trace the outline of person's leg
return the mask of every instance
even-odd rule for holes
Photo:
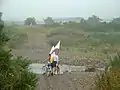
[[[53,61],[51,64],[51,75],[53,75]]]
[[[56,61],[54,61],[53,64],[53,73],[55,76],[56,68]]]
[[[57,74],[57,65],[56,67],[57,61],[55,61],[55,74]]]
[[[59,59],[57,54],[56,56],[56,74],[58,74],[58,66],[59,62],[58,64]]]
[[[54,60],[51,64],[52,69],[51,72],[52,70],[52,75],[54,75],[55,69],[55,63]]]
[[[50,62],[48,65],[49,70],[52,71],[52,67]]]

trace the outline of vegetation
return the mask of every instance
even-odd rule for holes
[[[16,26],[9,27],[9,31],[12,33],[8,35],[12,37],[11,41],[10,39],[8,43],[8,44],[10,48],[14,48],[15,49],[20,47],[18,46],[22,46],[27,40],[27,32],[31,33],[34,37],[36,34],[37,33],[39,33],[41,39],[42,38],[39,43],[46,43],[50,45],[51,46],[55,44],[58,40],[61,40],[62,42],[62,46],[60,56],[63,57],[71,57],[71,60],[75,60],[70,62],[70,63],[79,65],[80,64],[76,62],[81,62],[81,59],[82,57],[88,59],[86,60],[91,60],[91,64],[94,61],[98,62],[99,59],[102,63],[102,60],[106,60],[106,58],[110,56],[114,56],[120,49],[119,47],[120,43],[119,44],[120,40],[118,37],[120,36],[119,29],[120,31],[120,25],[112,22],[116,19],[114,19],[110,22],[103,22],[103,20],[98,17],[93,15],[86,20],[83,18],[82,17],[80,22],[71,21],[67,22],[58,21],[60,22],[55,22],[53,18],[49,17],[52,19],[50,21],[55,23],[50,23],[50,25],[49,26],[46,22],[45,25],[36,25],[33,27],[26,27],[26,25]],[[70,59],[65,59],[67,60],[62,60],[65,62],[66,62]],[[116,20],[118,20],[117,22],[120,20],[118,19]],[[16,38],[16,36],[20,36]],[[45,20],[48,19],[47,17]],[[10,35],[14,34],[13,35],[13,36]],[[76,56],[76,58],[73,57]],[[45,36],[47,37],[42,37]],[[42,36],[41,34],[42,32]],[[88,64],[87,62],[86,64]],[[75,56],[72,56],[73,55]]]
[[[75,60],[73,62],[71,61],[72,65],[74,62],[76,66],[77,65],[79,64],[76,62],[81,62],[81,58],[83,57],[88,59],[86,60],[91,60],[88,62],[91,62],[92,65],[94,61],[95,62],[98,63],[98,59],[101,63],[103,60],[107,61],[107,58],[110,56],[114,56],[118,51],[119,53],[120,47],[119,49],[120,42],[119,44],[120,40],[118,37],[120,36],[119,30],[120,32],[120,25],[112,22],[116,19],[111,20],[113,21],[107,22],[103,22],[103,20],[96,16],[92,16],[86,20],[83,17],[80,22],[75,22],[71,21],[62,23],[62,20],[60,24],[58,21],[59,25],[57,27],[54,23],[55,26],[51,25],[50,28],[41,28],[40,31],[44,30],[44,34],[46,35],[47,39],[47,43],[51,46],[55,44],[58,40],[61,40],[62,44],[61,53],[60,57],[69,57],[72,59],[71,60]],[[118,17],[117,19],[116,17],[118,23],[119,22],[120,22]],[[70,60],[66,58],[66,62],[68,60]],[[75,54],[73,57],[72,55],[75,53]],[[89,63],[87,63],[85,64],[91,64]],[[62,53],[63,53],[65,54],[62,55]],[[65,53],[66,51],[66,55]],[[68,53],[69,51],[69,55]],[[74,58],[75,57],[77,58]]]
[[[53,21],[52,17],[46,17],[48,18],[44,19],[45,24],[48,25],[53,25],[54,23],[54,19]]]
[[[34,17],[30,17],[28,18],[24,21],[25,26],[26,25],[36,25],[36,21]]]
[[[4,46],[5,46],[9,39],[9,38],[6,33],[5,34],[3,27],[4,29],[4,24],[0,16],[0,89],[1,90],[35,90],[36,82],[37,80],[36,75],[31,72],[30,73],[28,67],[31,62],[27,59],[22,57],[16,57],[16,58],[12,56],[11,51],[12,50],[4,49],[3,45]],[[0,14],[1,17],[2,15]]]
[[[16,41],[20,38],[20,42],[24,43],[24,40],[27,40],[27,35],[25,34],[26,32],[37,33],[42,33],[40,41],[41,42],[43,43],[47,41],[47,43],[51,46],[55,45],[58,40],[61,40],[62,44],[61,53],[60,51],[60,56],[65,59],[63,62],[69,64],[71,63],[75,65],[81,65],[82,62],[88,65],[89,64],[95,64],[104,61],[103,63],[108,62],[106,59],[109,56],[114,56],[120,49],[119,47],[120,43],[120,37],[119,39],[120,33],[120,18],[115,18],[110,22],[104,22],[98,17],[93,15],[86,20],[83,17],[80,22],[72,22],[74,21],[65,22],[59,21],[61,22],[56,22],[50,17],[44,19],[45,23],[45,25],[38,27],[40,26],[33,27],[17,26],[17,28],[13,27],[12,26],[10,31],[15,30],[10,34],[9,32],[9,35],[12,39],[7,43],[9,43],[11,48],[12,48],[16,47],[16,43],[18,46],[19,42]],[[95,90],[119,90],[120,79],[119,77],[120,75],[119,70],[120,54],[119,54],[112,59],[110,65],[112,67],[109,72],[107,69],[103,74],[97,76],[97,80],[95,85]],[[32,79],[33,77],[35,81],[34,75],[29,72],[26,71],[26,69],[25,68],[26,75],[27,76],[24,82],[27,83],[28,78],[30,78],[32,78],[28,80],[33,80]],[[22,59],[24,63],[24,61],[23,58],[12,59],[13,62],[11,62],[11,59],[11,57],[9,62],[12,64],[18,62],[14,65],[17,65],[19,69],[20,65],[19,62],[16,61],[20,59],[20,63]],[[30,81],[28,81],[32,83],[29,84],[31,85],[35,84],[33,83]],[[25,74],[22,70],[22,72],[18,70],[19,72]],[[16,39],[17,34],[19,37],[21,37]],[[16,67],[14,71],[17,72],[16,69],[17,71]],[[28,76],[27,77],[28,73],[30,73],[29,77]],[[42,37],[44,34],[46,37]],[[26,66],[29,64],[25,64]],[[19,77],[17,78],[21,81],[19,78]],[[45,27],[48,26],[50,27]],[[9,39],[4,39],[7,40]],[[13,33],[13,37],[12,35]]]
[[[108,68],[106,68],[105,72],[101,73],[97,75],[95,85],[93,90],[120,90],[120,51],[119,47],[120,43],[120,18],[115,18],[110,22],[109,23],[105,22],[101,22],[101,18],[100,20],[99,17],[95,16],[91,16],[93,17],[90,17],[86,20],[82,18],[80,23],[72,22],[73,21],[67,22],[62,25],[59,24],[59,27],[55,28],[55,30],[47,33],[48,40],[48,44],[52,46],[57,40],[61,40],[62,42],[62,49],[63,51],[67,51],[70,53],[72,53],[78,51],[79,54],[77,55],[80,56],[82,51],[83,52],[89,57],[90,56],[86,53],[94,53],[94,54],[92,57],[93,61],[95,62],[95,59],[99,59],[98,58],[99,55],[104,56],[105,53],[105,55],[104,60],[108,56],[115,57],[110,59],[110,63],[108,64]],[[75,59],[73,59],[71,55],[72,60],[74,60],[72,63],[73,65],[76,61],[76,57]],[[96,58],[95,58],[93,59],[93,56],[95,56],[96,52],[97,53]],[[102,58],[100,58],[99,61],[99,62],[104,59]],[[77,60],[77,64],[78,63],[82,61]],[[117,53],[116,57],[112,54],[116,54]],[[89,64],[91,63],[86,63]],[[109,62],[108,60],[107,62]]]
[[[95,85],[94,90],[120,90],[120,62],[119,64],[120,60],[120,53],[118,53],[117,56],[116,55],[113,59],[112,58],[109,66],[111,67],[108,69],[106,69],[104,73],[99,75],[97,75],[97,79]]]
[[[112,23],[117,19],[113,19],[110,23],[102,22],[101,23],[102,19],[98,19],[100,18],[94,15],[91,17],[90,17],[86,20],[82,18],[80,22],[81,23],[71,22],[73,21],[67,22],[64,24],[63,25],[59,24],[59,27],[55,28],[57,29],[53,31],[48,33],[47,35],[48,39],[50,39],[48,43],[50,43],[51,44],[55,38],[58,39],[64,40],[62,42],[62,44],[63,46],[70,45],[70,46],[73,45],[73,46],[77,44],[79,46],[84,43],[87,43],[87,45],[92,45],[90,44],[96,43],[97,46],[100,46],[102,44],[109,44],[113,46],[115,45],[119,45],[120,39],[118,38],[120,34],[118,33],[120,29],[120,25],[116,23]],[[67,42],[70,41],[72,43],[74,43],[74,45],[69,43]],[[118,17],[117,21],[118,20],[117,22],[120,22]],[[85,40],[80,40],[83,39]],[[67,43],[69,44],[64,44]],[[70,39],[71,38],[73,39]],[[71,40],[68,40],[69,39]]]
[[[5,32],[6,30],[7,36],[9,36],[10,39],[8,43],[7,44],[8,47],[14,49],[20,48],[23,44],[24,46],[24,43],[26,43],[28,39],[28,37],[26,33],[21,33],[16,31],[19,31],[18,28],[17,28],[13,26],[6,26],[4,29]]]

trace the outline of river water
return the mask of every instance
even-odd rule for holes
[[[86,66],[81,66],[67,65],[64,64],[59,66],[60,68],[60,74],[63,74],[65,72],[74,72],[75,71],[80,72],[84,72],[86,68]],[[44,72],[42,69],[43,66],[45,66],[45,64],[36,63],[32,63],[32,65],[31,63],[29,67],[31,72],[38,74],[43,74]],[[104,68],[97,68],[98,70],[103,71],[104,71]]]
[[[62,64],[64,65],[59,65],[60,69],[60,74],[63,74],[65,72],[78,71],[83,72],[81,71],[85,71],[86,67],[84,66],[78,66],[66,65]],[[44,72],[42,69],[43,66],[45,66],[45,64],[33,63],[31,65],[30,63],[29,69],[30,67],[30,71],[32,71],[34,73],[39,74],[43,74]]]

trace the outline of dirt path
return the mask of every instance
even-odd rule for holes
[[[95,73],[78,72],[77,72],[74,72],[70,74],[56,75],[58,76],[48,77],[42,75],[38,75],[39,80],[37,84],[36,90],[90,90],[91,87],[94,82],[94,79]]]

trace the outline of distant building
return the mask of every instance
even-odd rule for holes
[[[70,21],[78,23],[81,21],[81,17],[68,17],[64,18],[60,18],[52,19],[56,22],[62,22],[62,23],[66,22],[70,22]]]

